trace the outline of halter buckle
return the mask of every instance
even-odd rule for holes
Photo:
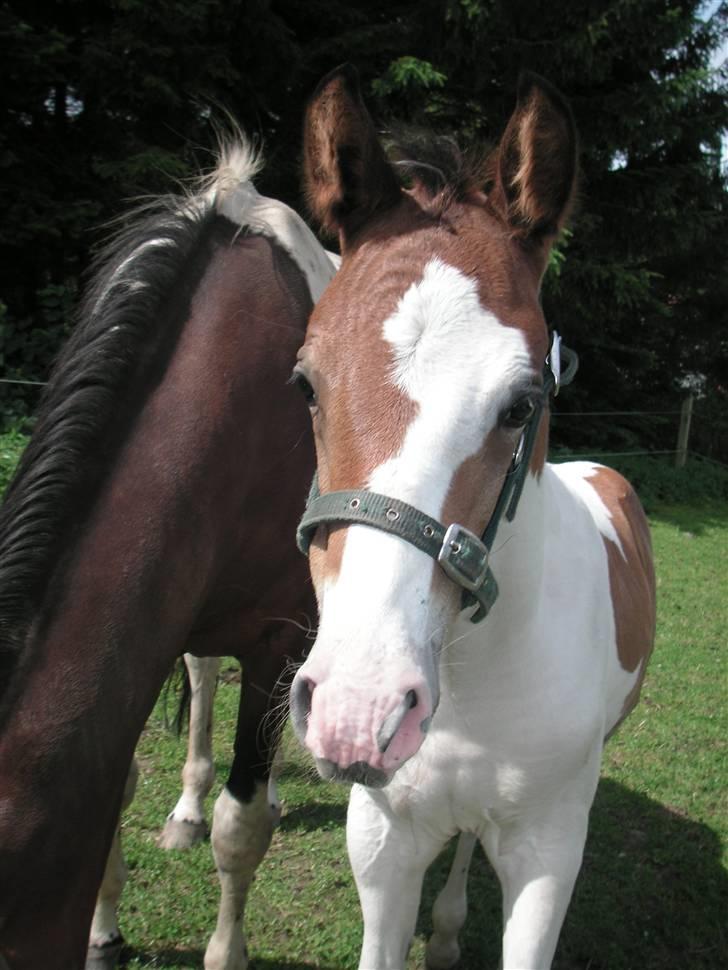
[[[479,537],[460,525],[453,523],[447,528],[437,559],[444,571],[452,580],[465,589],[471,592],[478,590],[482,585],[488,572],[488,549]]]

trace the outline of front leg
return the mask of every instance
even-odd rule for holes
[[[364,935],[359,970],[404,970],[408,950],[414,933],[425,871],[442,848],[446,840],[435,837],[411,817],[403,819],[393,813],[384,794],[355,784],[350,798],[347,821],[347,845],[364,919]]]
[[[208,945],[204,962],[205,970],[247,970],[248,958],[244,932],[244,912],[247,895],[255,873],[269,846],[274,828],[280,819],[281,809],[272,775],[272,766],[279,736],[276,730],[262,728],[276,699],[275,688],[282,667],[274,652],[267,655],[270,670],[263,664],[257,667],[250,661],[243,667],[235,745],[235,753],[228,782],[215,803],[211,837],[212,847],[220,881],[221,895],[216,927]]]
[[[128,873],[122,850],[120,824],[114,835],[101,884],[99,889],[90,932],[86,964],[86,970],[113,970],[117,965],[123,942],[117,919],[118,905]],[[133,758],[128,773],[121,805],[121,813],[132,803],[136,789],[139,772],[137,761]]]
[[[205,970],[247,970],[248,957],[243,928],[246,898],[256,870],[269,846],[276,818],[275,809],[269,802],[267,782],[257,781],[251,799],[240,801],[224,787],[215,804],[211,840],[220,883],[221,894],[216,927],[207,947],[204,963]]]
[[[523,811],[514,820],[492,827],[482,843],[498,876],[502,886],[504,925],[502,969],[507,970],[549,970],[582,860],[587,833],[588,815],[598,780],[599,756],[594,754],[582,775],[560,791],[558,798],[545,799]]]

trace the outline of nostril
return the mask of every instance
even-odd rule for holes
[[[294,728],[298,737],[302,740],[305,736],[307,727],[307,721],[310,713],[312,697],[315,687],[315,683],[305,676],[297,675],[294,679],[291,689],[290,706]]]
[[[380,752],[384,754],[387,750],[402,724],[409,711],[416,707],[418,700],[416,692],[411,688],[405,695],[403,699],[397,707],[390,713],[381,726],[377,734],[377,744]]]

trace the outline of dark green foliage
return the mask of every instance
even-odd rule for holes
[[[607,457],[595,459],[616,469],[631,482],[647,512],[651,512],[664,504],[699,504],[711,500],[728,501],[728,467],[697,456],[690,457],[683,468],[676,468],[672,457],[636,456]],[[567,452],[561,452],[551,456],[551,460],[556,462],[573,460]]]
[[[215,135],[209,118],[232,114],[250,134],[264,138],[267,161],[260,188],[300,207],[298,162],[303,104],[319,77],[343,60],[356,64],[381,127],[397,117],[484,144],[497,138],[512,106],[517,75],[522,68],[538,71],[560,87],[572,105],[581,137],[582,188],[570,232],[560,243],[543,287],[547,318],[582,355],[580,379],[558,404],[563,411],[675,409],[687,383],[697,390],[710,419],[696,424],[693,448],[715,457],[728,456],[728,275],[725,264],[726,186],[719,156],[728,121],[727,69],[711,67],[725,38],[728,15],[723,7],[694,0],[581,0],[559,5],[539,0],[222,0],[68,0],[8,0],[0,5],[0,190],[3,218],[0,228],[0,375],[44,379],[58,344],[70,324],[67,296],[75,296],[101,225],[122,211],[131,197],[166,190],[208,162]],[[558,423],[554,438],[560,445],[672,448],[675,434],[670,421],[619,419],[610,427],[585,420]],[[0,392],[0,408],[14,412],[32,405],[15,390]]]

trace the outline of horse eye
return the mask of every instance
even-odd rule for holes
[[[503,416],[501,420],[501,424],[506,427],[513,428],[519,428],[525,425],[534,414],[536,407],[536,403],[533,396],[527,395],[517,400]]]
[[[314,389],[310,382],[301,371],[294,371],[291,380],[298,388],[303,395],[305,400],[309,407],[315,406],[316,402],[316,397]]]

